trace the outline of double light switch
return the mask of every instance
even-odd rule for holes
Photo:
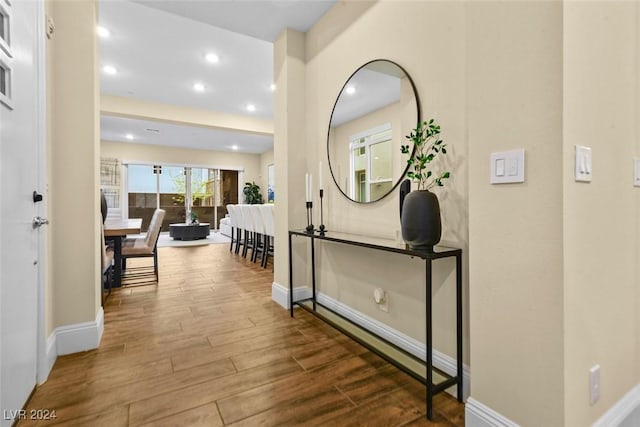
[[[524,182],[524,171],[525,167],[524,154],[524,149],[519,149],[503,152],[496,152],[491,154],[491,173],[490,184],[513,183],[519,183]]]
[[[575,180],[582,182],[592,182],[592,151],[590,147],[575,145]]]

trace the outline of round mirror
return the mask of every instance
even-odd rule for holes
[[[409,154],[401,154],[401,146],[410,142],[405,138],[416,126],[420,119],[420,111],[417,93],[413,82],[404,69],[394,62],[387,60],[374,60],[362,66],[352,74],[343,87],[334,105],[329,125],[327,146],[330,171],[335,183],[343,194],[351,200],[360,203],[370,203],[381,199],[390,194],[403,178],[406,172]]]

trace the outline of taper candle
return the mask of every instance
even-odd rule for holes
[[[319,190],[323,190],[323,176],[322,163],[320,160],[319,165]]]
[[[307,172],[305,175],[305,200],[308,202],[310,198],[309,191],[309,175]]]

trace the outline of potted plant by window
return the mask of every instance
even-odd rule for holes
[[[259,186],[254,182],[250,182],[252,183],[247,182],[243,188],[243,192],[247,204],[261,204],[263,203],[261,191]]]
[[[409,167],[406,176],[417,184],[417,190],[408,193],[402,202],[401,217],[401,226],[403,239],[409,245],[411,249],[427,251],[433,251],[433,246],[439,242],[441,237],[441,222],[439,202],[437,196],[429,190],[436,186],[443,186],[443,181],[451,176],[449,170],[435,175],[431,169],[431,163],[439,157],[447,154],[446,146],[440,138],[440,126],[433,118],[428,121],[419,122],[414,130],[406,138],[412,142],[415,148],[413,154],[407,161]],[[404,145],[400,147],[403,154],[411,154],[410,145]]]

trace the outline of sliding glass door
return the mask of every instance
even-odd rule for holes
[[[158,197],[156,167],[149,165],[132,165],[127,166],[128,218],[142,218],[143,230],[147,229],[154,211],[158,206]]]
[[[160,173],[157,174],[158,183],[159,205],[158,207],[166,211],[163,223],[162,230],[169,231],[169,224],[176,223],[184,223],[186,219],[186,191],[187,169],[180,166],[160,166]]]
[[[195,213],[199,222],[208,223],[212,229],[218,229],[220,220],[226,215],[226,205],[238,203],[238,171],[207,168],[176,166],[128,164],[127,168],[128,200],[128,218],[143,218],[143,230],[146,230],[155,209],[160,207],[166,211],[165,218],[163,222],[162,230],[167,231],[171,223],[185,223],[187,212]]]
[[[218,198],[219,188],[219,170],[215,169],[197,168],[191,168],[190,181],[190,205],[186,207],[196,215],[199,222],[208,222],[213,229],[217,228],[216,221],[216,209]]]

